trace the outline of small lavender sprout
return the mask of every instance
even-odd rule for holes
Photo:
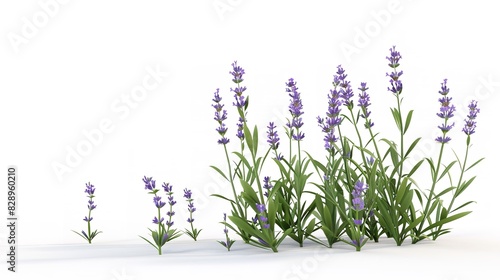
[[[157,194],[160,190],[156,188],[155,180],[151,179],[153,178],[144,176],[143,181],[145,185],[145,189],[150,191],[147,193],[154,195],[153,200],[154,205],[157,209],[157,215],[153,217],[152,223],[158,226],[157,230],[148,229],[151,233],[152,241],[149,240],[141,236],[140,237],[151,245],[157,250],[159,255],[163,254],[162,253],[162,247],[169,241],[180,236],[180,233],[175,229],[170,229],[173,224],[172,217],[175,213],[172,209],[172,207],[176,202],[173,197],[172,186],[169,184],[163,183],[163,187],[167,195],[167,202],[162,201],[162,197],[158,196]],[[168,203],[170,208],[166,214],[169,218],[167,222],[164,224],[165,218],[161,216],[161,209]]]
[[[227,251],[230,251],[231,247],[235,242],[235,240],[230,239],[228,233],[227,223],[226,220],[227,218],[226,213],[224,213],[223,218],[223,222],[220,223],[224,224],[224,229],[223,231],[225,235],[225,241],[219,241],[217,242],[226,248],[227,248]]]
[[[196,209],[194,206],[192,195],[192,191],[186,188],[184,190],[184,198],[186,198],[186,202],[188,203],[188,207],[189,217],[187,221],[191,226],[191,230],[185,229],[185,233],[195,240],[196,241],[199,234],[202,230],[197,230],[199,229],[194,228],[193,224],[194,220],[193,216],[192,216]]]
[[[88,241],[89,244],[91,244],[93,239],[100,233],[103,233],[100,231],[94,230],[92,233],[91,229],[91,225],[90,223],[93,219],[93,217],[91,217],[92,210],[94,210],[97,206],[98,205],[94,204],[93,198],[95,197],[94,192],[95,194],[95,186],[89,183],[86,183],[86,188],[84,192],[87,193],[88,203],[87,207],[88,209],[88,216],[86,216],[82,219],[87,223],[87,231],[86,233],[83,229],[80,233],[73,230],[73,232],[74,232],[83,238]]]

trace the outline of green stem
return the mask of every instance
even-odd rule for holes
[[[234,197],[234,201],[237,206],[241,216],[245,217],[244,213],[239,202],[236,192],[236,187],[235,189],[234,181],[232,173],[232,169],[226,144],[224,144],[224,149],[227,162],[228,166],[229,174],[229,179],[232,189]]]
[[[88,241],[90,245],[92,240],[91,235],[91,227],[90,223],[91,217],[91,209],[89,209],[88,220],[87,224],[88,224],[87,226],[88,230]]]
[[[157,243],[158,245],[158,251],[159,255],[162,255],[162,248],[161,243],[163,239],[163,237],[161,225],[161,212],[159,207],[158,210],[158,239],[159,239]]]
[[[435,187],[437,183],[439,172],[440,167],[445,143],[441,143],[441,145],[437,164],[436,169],[433,175],[434,175],[432,179],[432,184],[428,199],[426,205],[424,209],[423,214],[424,215],[421,223],[420,224],[417,234],[420,235],[427,217],[429,216],[429,213],[428,213],[430,205],[432,200],[432,196],[434,193]],[[443,133],[443,138],[445,137],[445,133]],[[418,239],[421,236],[417,236]],[[446,119],[445,121],[445,126],[446,124]]]

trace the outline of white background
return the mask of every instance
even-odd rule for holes
[[[176,225],[181,229],[187,226],[182,189],[191,188],[197,208],[195,225],[203,230],[200,236],[209,247],[223,237],[220,219],[230,205],[209,195],[214,192],[230,195],[230,189],[209,166],[216,165],[225,168],[223,149],[218,145],[211,99],[216,88],[220,88],[224,103],[229,111],[228,134],[236,149],[236,112],[232,106],[230,64],[236,60],[246,71],[244,84],[250,97],[249,123],[259,126],[263,138],[267,122],[276,121],[283,140],[288,101],[284,83],[291,77],[296,79],[304,104],[304,149],[322,157],[322,133],[314,120],[327,109],[326,99],[337,64],[344,67],[356,93],[359,82],[368,82],[372,103],[374,129],[384,137],[396,139],[395,128],[388,108],[395,105],[393,96],[386,89],[388,85],[386,56],[393,45],[401,52],[404,90],[403,110],[415,109],[414,120],[407,139],[422,137],[422,144],[416,151],[422,156],[437,157],[438,144],[433,143],[441,120],[434,115],[439,108],[438,93],[442,80],[447,77],[451,95],[458,110],[446,156],[452,156],[452,147],[462,158],[465,146],[465,136],[461,131],[468,101],[476,99],[481,110],[469,160],[487,157],[469,176],[479,176],[462,199],[477,201],[468,208],[474,213],[453,224],[453,233],[442,237],[443,243],[459,247],[464,240],[473,247],[476,241],[498,249],[498,243],[489,243],[499,228],[496,218],[498,185],[494,176],[499,156],[494,135],[497,124],[496,104],[500,90],[498,19],[497,10],[492,1],[459,2],[455,1],[249,1],[242,0],[170,1],[41,1],[3,1],[0,5],[0,82],[1,166],[16,165],[19,169],[18,207],[20,244],[29,246],[78,245],[85,241],[70,231],[83,229],[86,210],[85,183],[90,182],[96,186],[96,204],[93,225],[104,232],[95,239],[96,245],[135,243],[147,246],[137,236],[147,234],[155,209],[140,179],[145,175],[173,185],[177,201]],[[154,88],[137,98],[135,91],[150,74],[150,68],[169,75],[160,77]],[[109,125],[78,160],[71,154],[88,141],[85,134],[96,133],[103,121]],[[444,273],[439,279],[469,279]],[[429,174],[424,167],[421,182],[427,182]],[[0,227],[0,238],[6,239],[6,227]],[[97,277],[112,278],[109,269]],[[184,235],[178,242],[194,245]],[[221,245],[206,254],[223,252]],[[0,200],[6,202],[6,191],[1,191]],[[58,174],[53,166],[67,167]],[[154,254],[153,248],[145,248],[145,254]],[[132,105],[126,105],[125,98],[131,98]],[[430,248],[421,255],[433,254]],[[456,243],[448,241],[461,236]],[[6,242],[2,241],[2,256]],[[142,280],[139,271],[134,276]]]

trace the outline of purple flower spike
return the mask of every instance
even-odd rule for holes
[[[362,225],[362,220],[360,219],[354,219],[353,221],[355,225],[359,226]]]
[[[229,139],[225,137],[226,131],[227,133],[227,128],[224,122],[227,118],[227,111],[223,109],[224,105],[220,103],[222,99],[219,94],[219,89],[217,88],[215,93],[214,94],[214,98],[212,99],[214,102],[213,106],[215,110],[215,115],[214,120],[217,121],[218,125],[219,125],[216,129],[216,130],[219,134],[221,137],[217,142],[224,145],[228,143],[229,143]]]
[[[453,117],[456,110],[455,106],[451,104],[452,97],[447,96],[450,90],[447,86],[447,79],[444,79],[441,84],[441,88],[439,92],[442,96],[437,100],[440,102],[441,106],[437,116],[444,119],[444,123],[437,127],[442,131],[443,135],[439,136],[435,139],[436,141],[443,144],[447,143],[452,139],[445,134],[451,130],[455,123],[448,124],[449,119]]]
[[[264,194],[264,196],[268,197],[269,195],[269,190],[272,189],[273,186],[270,181],[270,177],[269,176],[265,176],[264,179],[264,184],[263,188],[266,190]]]
[[[325,144],[324,146],[327,151],[333,152],[334,144],[338,139],[335,134],[335,130],[340,124],[342,120],[340,116],[341,108],[343,101],[341,94],[342,90],[337,89],[346,76],[341,66],[339,64],[337,73],[333,77],[333,83],[334,89],[330,89],[330,93],[328,95],[328,108],[326,114],[326,118],[317,117],[318,123],[322,130],[325,134],[324,140]]]
[[[235,93],[234,97],[236,101],[232,104],[238,108],[238,109],[245,110],[247,105],[248,100],[243,96],[243,94],[246,89],[246,87],[239,86],[242,81],[243,83],[243,76],[245,73],[244,69],[237,65],[237,61],[234,61],[231,65],[233,69],[229,72],[233,77],[232,81],[238,86],[235,89],[231,88],[230,90]]]
[[[257,211],[260,213],[262,213],[266,211],[266,208],[264,204],[256,204]]]
[[[364,208],[364,201],[362,197],[363,193],[367,188],[365,184],[363,182],[359,181],[357,181],[353,189],[352,193],[353,199],[352,198],[353,209],[357,211],[363,210]]]
[[[369,89],[366,87],[366,83],[362,82],[360,88],[358,89],[362,92],[359,95],[358,106],[360,106],[362,111],[361,117],[365,119],[366,120],[365,124],[365,128],[369,128],[373,126],[375,124],[368,118],[372,112],[368,110],[368,108],[371,104],[370,102],[370,98],[367,92],[365,92]]]
[[[94,194],[95,190],[95,189],[94,185],[90,184],[91,183],[86,183],[86,187],[85,192],[86,193],[90,196]]]
[[[84,219],[82,219],[86,222],[89,222],[93,220],[93,217],[92,217],[89,219],[86,215]]]
[[[275,131],[276,127],[274,124],[274,122],[270,122],[268,126],[267,125],[268,130],[267,133],[268,139],[267,141],[273,150],[274,150],[278,149],[279,145],[279,141],[280,139],[276,130]]]
[[[159,221],[157,217],[154,217],[153,222],[154,224],[158,224],[163,222],[164,220],[163,216]]]
[[[403,73],[403,71],[397,71],[397,67],[400,65],[398,61],[402,58],[401,57],[400,53],[396,50],[394,45],[390,50],[390,56],[389,56],[385,58],[389,61],[388,65],[394,70],[390,73],[385,73],[387,74],[385,75],[390,77],[390,83],[391,87],[388,87],[388,90],[392,92],[393,94],[397,95],[401,93],[402,92],[402,88],[403,86],[400,77]]]
[[[183,197],[187,199],[191,199],[192,193],[192,191],[187,189],[186,187],[184,190],[184,195]]]
[[[465,119],[465,124],[463,129],[461,130],[467,135],[471,135],[471,134],[475,133],[476,123],[475,118],[476,120],[477,115],[480,111],[480,110],[477,106],[477,101],[472,100],[468,106],[469,110],[469,114],[467,115],[467,119]]]
[[[244,119],[240,117],[238,122],[237,125],[237,131],[236,135],[242,142],[244,139],[244,131],[243,133],[244,127]]]
[[[286,90],[291,98],[289,107],[289,111],[292,116],[292,120],[287,123],[288,128],[292,129],[292,138],[297,141],[301,141],[305,136],[303,132],[299,132],[299,130],[303,125],[301,116],[303,113],[303,107],[301,97],[295,82],[293,78],[290,78],[286,84],[287,87]]]
[[[152,191],[155,189],[155,180],[152,180],[152,177],[148,177],[144,176],[143,181],[145,184],[145,189]]]
[[[167,194],[171,192],[172,192],[172,188],[173,186],[169,184],[171,183],[163,183],[162,186],[164,190]]]

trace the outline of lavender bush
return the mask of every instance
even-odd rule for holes
[[[446,78],[441,85],[438,116],[443,121],[438,127],[443,134],[435,139],[441,150],[435,159],[430,156],[410,165],[408,160],[422,138],[407,139],[414,111],[405,109],[403,105],[402,55],[392,46],[387,57],[389,70],[386,74],[389,82],[388,91],[394,96],[395,106],[390,108],[392,118],[398,133],[396,139],[380,137],[375,122],[377,115],[370,110],[371,99],[367,82],[360,82],[356,102],[352,99],[356,96],[346,70],[339,65],[333,77],[333,87],[329,92],[326,116],[317,116],[317,123],[324,134],[323,143],[326,154],[324,159],[315,158],[300,145],[304,137],[303,106],[296,80],[291,77],[286,84],[286,92],[290,98],[290,117],[283,128],[289,142],[289,151],[284,155],[279,151],[280,143],[278,125],[271,121],[267,127],[267,141],[269,145],[262,155],[258,153],[259,131],[255,125],[251,130],[248,120],[249,97],[244,95],[247,88],[242,85],[245,70],[234,61],[230,73],[236,86],[232,91],[238,122],[235,127],[238,149],[230,153],[227,120],[229,113],[224,107],[218,88],[214,94],[215,121],[219,124],[216,130],[220,137],[217,142],[223,146],[227,166],[223,169],[212,166],[232,186],[232,197],[214,194],[230,203],[231,208],[230,223],[224,220],[225,227],[231,229],[247,243],[277,252],[278,245],[288,236],[302,246],[307,239],[329,247],[340,241],[353,245],[358,252],[370,239],[376,242],[383,236],[393,239],[398,246],[409,238],[415,243],[429,238],[434,240],[450,231],[445,225],[470,213],[461,209],[473,202],[469,200],[455,207],[458,197],[471,185],[475,178],[465,179],[465,173],[478,164],[482,158],[468,165],[469,151],[479,109],[476,101],[471,101],[468,115],[462,130],[466,136],[465,158],[460,159],[454,151],[456,160],[445,164],[443,155],[451,138],[454,110]],[[416,174],[426,163],[430,168],[431,186],[420,185]],[[272,167],[279,171],[279,176],[273,180],[269,176]],[[457,165],[459,169],[458,183],[453,174]],[[313,198],[307,201],[304,194],[310,194]],[[443,178],[449,178],[449,183],[441,182]],[[265,163],[271,153],[270,164]]]

